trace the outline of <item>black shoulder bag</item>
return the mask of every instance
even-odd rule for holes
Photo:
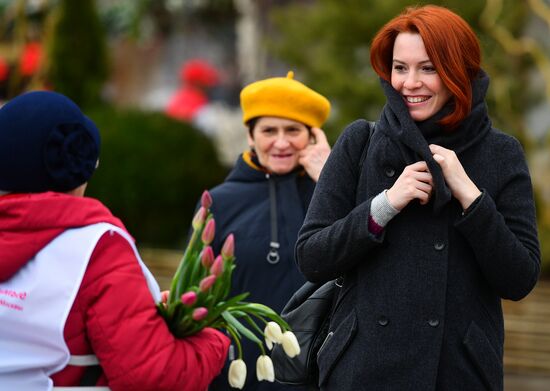
[[[300,354],[292,359],[285,354],[281,345],[275,344],[271,356],[274,366],[275,380],[280,383],[291,385],[308,385],[317,387],[318,379],[317,354],[325,341],[329,332],[330,319],[343,282],[343,277],[323,283],[315,283],[307,282],[295,292],[281,312],[281,316],[290,326],[297,339],[300,346]],[[375,122],[368,122],[369,134],[362,151],[359,163],[359,171],[360,173],[366,156],[370,138],[374,132]]]

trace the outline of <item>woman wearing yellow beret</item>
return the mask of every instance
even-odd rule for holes
[[[295,265],[294,246],[317,180],[330,152],[330,147],[321,128],[330,113],[330,103],[326,98],[293,78],[293,73],[289,72],[288,77],[275,77],[251,83],[243,89],[240,96],[244,124],[248,127],[247,137],[250,149],[239,156],[234,168],[224,182],[210,191],[213,199],[212,211],[216,221],[216,238],[213,244],[214,251],[218,253],[226,236],[232,232],[235,236],[235,251],[237,267],[233,273],[232,294],[251,292],[248,301],[262,303],[280,312],[290,297],[305,281]],[[285,385],[256,380],[256,359],[260,353],[256,344],[244,340],[243,345],[243,358],[248,369],[244,390],[285,390]],[[229,386],[225,370],[210,386],[209,390],[229,390]]]

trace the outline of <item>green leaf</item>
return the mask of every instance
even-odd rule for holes
[[[262,341],[235,318],[230,312],[226,311],[222,312],[222,317],[232,326],[237,330],[244,336],[250,340],[256,343],[261,345]]]
[[[279,314],[278,314],[270,308],[264,305],[257,303],[248,303],[244,302],[229,308],[230,311],[239,310],[254,314],[255,316],[259,316],[266,317],[274,321],[287,330],[291,329],[287,322],[282,319]]]
[[[194,230],[192,234],[186,249],[172,280],[169,298],[169,301],[174,301],[178,300],[184,292],[184,290],[189,284],[188,278],[189,270],[194,267],[194,263],[197,259],[193,259],[192,254],[199,240],[202,230],[202,226],[199,230]]]
[[[215,305],[210,313],[209,313],[208,317],[210,320],[210,318],[214,320],[224,311],[229,307],[234,305],[238,303],[249,295],[249,293],[244,293],[239,295],[238,295],[225,302],[220,302]]]
[[[243,312],[239,311],[239,313],[242,313],[242,317],[257,331],[257,333],[263,336],[264,336],[264,332],[251,317],[247,314]],[[263,318],[259,317],[257,317],[261,320],[265,323],[265,321]]]

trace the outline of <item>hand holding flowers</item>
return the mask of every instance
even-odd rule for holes
[[[165,319],[172,333],[177,337],[191,336],[206,327],[224,329],[234,341],[238,351],[238,359],[232,361],[229,370],[229,382],[232,387],[242,389],[246,378],[246,366],[242,358],[241,338],[246,337],[258,345],[260,353],[256,365],[257,380],[275,381],[273,363],[264,348],[264,341],[269,349],[276,343],[282,344],[285,353],[291,357],[299,354],[300,348],[295,336],[290,330],[288,324],[272,309],[262,304],[245,302],[248,293],[244,293],[228,298],[231,286],[231,275],[236,266],[234,262],[234,237],[232,233],[226,238],[220,255],[215,257],[211,244],[215,235],[215,221],[210,211],[213,199],[206,190],[201,197],[201,205],[193,220],[193,233],[172,281],[170,291],[162,293],[162,301],[157,306],[159,312]],[[263,331],[257,324],[266,324]]]

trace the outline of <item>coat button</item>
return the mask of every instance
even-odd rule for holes
[[[391,167],[386,167],[385,170],[385,175],[388,177],[393,177],[395,174],[395,170]]]
[[[434,327],[434,328],[438,326],[439,324],[439,320],[437,319],[430,319],[428,322],[429,326]]]
[[[393,167],[387,166],[388,167],[384,168],[384,174],[389,178],[393,177],[395,174],[395,169],[394,171]]]
[[[378,324],[382,326],[387,326],[389,323],[389,319],[384,316],[381,316],[378,320]]]
[[[445,247],[445,243],[441,242],[436,242],[434,245],[435,250],[440,251],[444,249]]]

